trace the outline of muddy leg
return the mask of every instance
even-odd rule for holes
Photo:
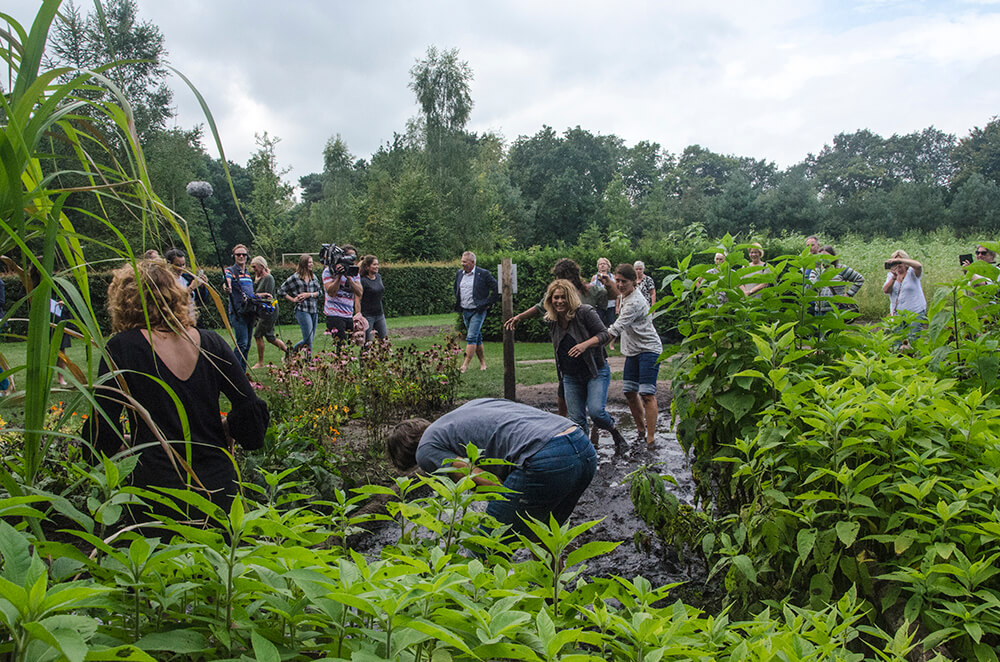
[[[642,402],[638,393],[634,392],[626,392],[625,396],[628,404],[640,438],[646,436],[645,416]]]
[[[641,397],[645,415],[645,420],[646,440],[647,448],[652,449],[655,444],[655,435],[658,413],[658,406],[655,394],[643,394]]]

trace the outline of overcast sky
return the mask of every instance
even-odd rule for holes
[[[138,0],[141,18],[159,26],[165,36],[170,63],[186,74],[209,102],[229,159],[244,164],[255,148],[254,134],[265,131],[281,139],[276,154],[290,181],[322,169],[322,150],[329,137],[340,134],[356,157],[367,158],[419,111],[409,84],[409,70],[431,45],[457,49],[473,70],[471,130],[499,132],[509,143],[548,124],[560,132],[578,125],[594,133],[617,135],[630,145],[647,139],[676,154],[694,142],[719,153],[768,159],[784,168],[819,150],[838,133],[866,128],[887,137],[933,126],[961,137],[1000,112],[1000,0],[937,2],[773,0],[743,2],[681,1],[584,1],[306,0]],[[178,125],[187,128],[205,121],[196,100],[179,79],[173,78]],[[4,0],[6,11],[29,23],[38,0]]]

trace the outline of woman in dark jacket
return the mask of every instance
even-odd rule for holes
[[[236,467],[231,453],[234,441],[249,449],[262,448],[269,417],[267,406],[256,395],[233,351],[217,333],[195,328],[188,293],[178,285],[176,273],[162,260],[144,260],[117,269],[107,295],[113,335],[106,344],[106,357],[101,360],[95,393],[97,405],[85,431],[94,451],[111,456],[124,450],[139,454],[139,462],[129,478],[138,487],[167,487],[197,491],[227,512],[238,489]],[[135,405],[127,409],[129,435],[124,434],[120,418],[126,399],[122,394],[125,388]],[[159,504],[152,509],[156,516],[180,517],[178,512]],[[220,416],[220,398],[224,393],[232,410]],[[133,518],[141,522],[147,518],[133,511]],[[190,512],[189,517],[204,517],[203,513]]]
[[[592,306],[581,303],[577,290],[569,280],[557,279],[550,284],[543,299],[546,321],[550,330],[557,366],[564,388],[568,417],[586,432],[588,428],[587,413],[595,425],[590,438],[596,447],[599,428],[611,432],[617,451],[625,450],[625,441],[606,409],[607,394],[610,381],[610,371],[604,348],[610,337],[596,310]]]

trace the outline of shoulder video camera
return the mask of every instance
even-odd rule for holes
[[[342,248],[334,244],[322,244],[319,253],[320,263],[334,271],[338,265],[343,266],[345,274],[351,277],[358,275],[360,269],[354,263],[356,259],[356,255],[346,255]]]

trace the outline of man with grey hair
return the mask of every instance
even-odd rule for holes
[[[478,357],[481,371],[486,369],[481,328],[488,309],[498,298],[497,281],[488,270],[476,266],[476,255],[470,251],[462,253],[461,262],[462,268],[458,270],[454,283],[455,309],[461,313],[467,330],[465,358],[460,371],[465,373],[474,355]]]

